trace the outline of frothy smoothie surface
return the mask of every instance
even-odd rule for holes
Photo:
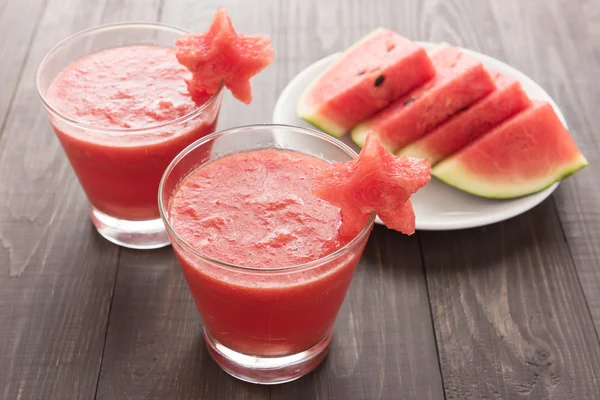
[[[315,157],[288,150],[265,149],[232,154],[211,162],[195,170],[183,180],[176,190],[169,204],[169,219],[175,231],[186,241],[205,254],[224,262],[256,268],[272,268],[296,265],[323,257],[344,245],[348,241],[338,235],[341,219],[339,209],[312,195],[312,180],[327,163]]]
[[[47,100],[51,106],[71,119],[94,126],[109,128],[142,128],[160,124],[182,117],[198,107],[188,92],[185,80],[191,76],[187,69],[178,63],[173,48],[154,46],[123,46],[94,53],[73,63],[63,70],[53,81],[47,92]]]

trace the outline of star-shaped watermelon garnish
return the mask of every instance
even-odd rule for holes
[[[393,155],[381,143],[375,134],[371,133],[367,136],[366,142],[358,157],[351,161],[331,164],[323,170],[315,180],[313,192],[316,196],[340,208],[342,219],[340,235],[354,236],[362,230],[369,220],[371,213],[375,212],[387,227],[409,235],[415,232],[415,216],[409,197],[428,183],[431,176],[430,172],[431,168],[428,160]]]
[[[250,35],[238,34],[234,29],[230,19],[223,7],[219,7],[208,30],[204,33],[186,35],[176,40],[176,55],[179,62],[192,72],[192,78],[187,82],[189,92],[196,101],[205,100],[216,92],[222,83],[231,90],[234,97],[247,104],[252,101],[250,79],[274,61],[274,54],[270,38],[264,35]]]

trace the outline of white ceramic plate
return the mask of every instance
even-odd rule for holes
[[[432,181],[412,197],[412,201],[416,216],[416,229],[421,230],[454,230],[482,226],[505,220],[525,212],[542,202],[557,188],[557,183],[538,193],[512,200],[496,200],[477,197],[458,190],[432,177]],[[273,122],[317,129],[297,116],[296,107],[299,98],[306,87],[332,62],[341,55],[337,53],[320,60],[303,70],[288,84],[281,94],[276,104],[273,115]],[[549,94],[530,78],[520,71],[496,59],[468,49],[460,49],[465,53],[479,60],[485,65],[520,81],[524,89],[532,99],[544,100],[550,103],[565,126],[567,125],[564,116]],[[360,150],[351,140],[348,134],[340,139],[356,150]],[[418,42],[427,49],[436,44],[428,42]]]

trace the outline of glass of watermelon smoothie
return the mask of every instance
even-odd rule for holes
[[[374,215],[355,237],[342,237],[339,232],[341,222],[340,209],[312,195],[313,179],[327,163],[352,160],[357,154],[341,142],[323,133],[298,127],[275,125],[255,125],[214,133],[192,144],[176,157],[166,170],[159,189],[159,207],[175,252],[203,321],[205,341],[211,356],[225,371],[242,380],[265,384],[283,383],[301,377],[317,366],[327,354],[332,338],[333,325],[373,226]]]
[[[211,98],[193,99],[187,90],[186,81],[191,75],[176,59],[174,41],[188,32],[155,23],[125,23],[98,27],[78,33],[61,42],[48,53],[41,63],[36,74],[37,89],[52,126],[89,200],[89,213],[98,232],[108,240],[126,247],[144,249],[161,247],[169,244],[169,239],[159,213],[156,197],[161,176],[168,165],[177,154],[191,143],[215,131],[222,98],[222,87]]]

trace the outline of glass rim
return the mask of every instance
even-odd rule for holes
[[[67,45],[72,41],[81,37],[102,31],[126,28],[127,27],[143,27],[166,30],[183,35],[191,33],[190,31],[178,28],[171,25],[155,22],[132,21],[128,22],[123,22],[104,24],[83,30],[70,35],[52,47],[44,56],[38,66],[35,73],[35,86],[38,94],[44,106],[49,112],[63,121],[82,129],[102,132],[107,133],[143,133],[188,121],[199,115],[203,111],[214,104],[222,94],[224,87],[224,81],[222,81],[218,89],[207,101],[188,113],[180,117],[164,122],[139,128],[110,128],[93,125],[82,122],[72,118],[59,111],[49,103],[40,86],[41,74],[49,58],[62,48]]]
[[[249,272],[278,272],[302,269],[308,269],[331,261],[343,255],[360,244],[365,237],[369,234],[375,220],[375,213],[371,213],[370,217],[367,223],[355,237],[343,246],[333,252],[314,260],[299,264],[272,268],[263,268],[251,267],[225,262],[204,253],[194,247],[179,235],[172,226],[167,216],[167,212],[163,206],[163,188],[168,177],[177,164],[191,152],[200,146],[225,134],[248,130],[255,130],[261,128],[277,128],[287,130],[295,130],[321,139],[339,148],[353,159],[359,155],[344,143],[329,135],[316,130],[291,125],[279,124],[252,124],[225,129],[215,132],[200,139],[189,145],[176,156],[167,167],[159,183],[158,198],[159,212],[167,230],[176,240],[178,245],[182,246],[196,256],[208,262],[230,269]]]

